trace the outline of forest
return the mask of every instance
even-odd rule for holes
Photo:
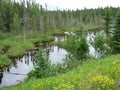
[[[85,8],[80,10],[79,9],[73,10],[66,9],[61,11],[58,7],[57,10],[48,10],[47,4],[45,4],[45,8],[41,5],[35,2],[35,0],[20,0],[20,2],[13,0],[0,0],[0,89],[3,90],[119,90],[120,88],[120,7],[100,7],[93,9],[89,9]],[[8,74],[9,79],[6,79],[5,74]],[[12,84],[13,78],[15,78],[16,82]],[[9,81],[10,84],[5,84],[6,81]],[[18,70],[23,70],[24,72],[20,71]],[[19,80],[18,78],[24,78]],[[27,71],[28,67],[30,69]],[[16,70],[15,72],[11,70]],[[24,61],[25,65],[23,66]]]

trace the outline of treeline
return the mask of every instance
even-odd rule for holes
[[[39,4],[35,3],[35,1],[33,0],[24,1],[26,0],[20,0],[20,2],[19,3],[14,1],[15,0],[0,0],[0,30],[6,32],[11,32],[15,34],[21,33],[21,32],[25,30],[28,31],[32,32],[33,36],[34,35],[36,31],[40,31],[41,33],[45,33],[49,31],[51,31],[57,29],[62,29],[71,28],[75,27],[79,29],[82,26],[93,26],[102,25],[104,21],[105,11],[106,13],[106,8],[89,9],[79,10],[64,10],[62,11],[58,9],[57,11],[48,11],[47,8],[47,4],[46,6],[45,4],[46,8],[44,8]],[[113,21],[114,21],[116,14],[119,8],[107,7],[108,8],[110,8],[111,12],[110,14]]]

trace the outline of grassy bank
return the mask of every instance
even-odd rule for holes
[[[4,90],[120,90],[120,59],[120,55],[112,55],[101,59],[95,60],[97,59],[93,59],[85,61],[81,66],[81,64],[76,68],[70,71],[65,74],[63,74],[53,77],[38,79],[32,79],[23,83],[23,84],[16,86],[3,89]]]
[[[10,63],[8,62],[10,61],[8,57],[13,58],[21,56],[25,54],[26,52],[35,48],[35,46],[39,46],[40,43],[53,41],[54,39],[54,37],[50,36],[40,36],[38,35],[34,37],[29,38],[27,36],[25,41],[24,41],[22,36],[20,37],[21,36],[17,36],[10,34],[8,34],[0,32],[0,34],[2,34],[0,41],[0,55],[1,53],[0,60],[0,67],[2,67]],[[6,58],[1,57],[3,56],[6,56]]]

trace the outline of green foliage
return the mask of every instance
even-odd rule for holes
[[[27,38],[25,43],[24,41],[23,43],[22,37],[20,36],[12,36],[12,34],[6,33],[1,32],[0,35],[1,33],[1,39],[3,40],[0,40],[1,41],[0,44],[0,53],[3,54],[3,53],[8,55],[9,56],[15,57],[23,55],[26,51],[33,49],[35,46],[34,44],[40,44],[42,42],[49,42],[54,40],[54,37],[52,36],[45,36],[41,37],[43,36],[38,36],[31,38]]]
[[[106,38],[104,34],[98,34],[93,38],[91,38],[90,43],[95,49],[95,51],[97,51],[100,55],[104,55],[110,53],[110,48],[108,43],[106,42],[108,42],[108,38]]]
[[[41,78],[50,76],[50,72],[51,64],[46,55],[42,49],[40,49],[37,53],[35,57],[36,59],[36,61],[35,70],[30,73],[29,76],[29,77],[34,76],[37,78]]]
[[[72,36],[68,37],[68,39],[63,42],[61,42],[61,45],[69,51],[67,52],[69,52],[75,57],[78,59],[82,59],[87,57],[87,54],[89,50],[88,48],[88,44],[86,39],[85,36],[82,35],[80,38],[75,37],[77,36]]]
[[[119,84],[120,86],[120,75],[118,74],[116,74],[115,79],[111,77],[110,78],[110,74],[107,68],[108,68],[113,64],[114,64],[112,68],[116,68],[115,64],[119,65],[118,68],[120,67],[120,64],[117,63],[120,62],[120,55],[118,54],[119,55],[115,55],[107,56],[107,57],[96,60],[97,59],[91,59],[87,61],[82,64],[79,64],[78,67],[75,68],[70,71],[66,72],[68,73],[58,75],[58,76],[46,78],[36,79],[31,79],[23,83],[22,84],[15,87],[14,86],[12,87],[5,88],[2,90],[57,90],[55,89],[62,90],[66,89],[69,90],[110,90],[118,90],[120,89]],[[113,69],[110,68],[111,72]],[[76,63],[78,63],[77,61]]]
[[[0,32],[0,40],[4,40],[5,39],[13,37],[12,36],[12,34],[10,33],[3,33],[1,30]]]
[[[89,46],[85,37],[86,36],[82,36],[81,38],[80,36],[79,46],[77,50],[77,55],[78,59],[88,58],[87,57],[87,55],[89,51],[89,47],[88,49]]]
[[[61,42],[62,46],[64,47],[73,54],[74,53],[75,55],[78,47],[78,45],[77,40],[75,36],[71,36],[67,38],[68,39],[63,42]]]
[[[17,31],[14,33],[18,34],[22,32],[23,31],[22,27],[24,26],[26,31],[31,32],[32,32],[32,36],[35,36],[36,33],[35,32],[39,31],[43,34],[44,33],[52,32],[53,30],[57,31],[57,29],[64,29],[60,31],[63,32],[69,28],[70,29],[74,27],[77,28],[71,31],[74,31],[80,28],[81,23],[87,27],[88,29],[86,30],[93,30],[89,28],[88,28],[88,26],[92,26],[97,25],[97,26],[101,25],[103,18],[102,16],[105,16],[107,21],[108,20],[109,20],[107,16],[109,16],[106,11],[108,11],[105,9],[111,9],[111,14],[110,14],[112,18],[114,18],[116,13],[118,9],[118,8],[109,7],[105,8],[90,9],[78,10],[78,9],[74,11],[66,10],[61,11],[61,10],[54,11],[50,11],[46,10],[41,6],[33,0],[31,1],[22,0],[18,3],[17,1],[11,0],[1,0],[0,5],[0,30],[8,32],[10,32]],[[18,32],[19,31],[21,32]]]
[[[44,42],[49,42],[54,41],[54,37],[52,36],[48,36],[50,35],[46,36],[41,36],[41,41]]]
[[[19,32],[20,28],[20,19],[17,13],[14,13],[13,20],[13,27],[15,30],[14,29],[15,34]]]
[[[37,53],[36,56],[36,61],[35,70],[32,71],[28,74],[29,78],[34,77],[38,78],[49,77],[59,75],[68,71],[69,70],[70,70],[78,66],[79,62],[79,61],[74,60],[70,60],[66,59],[65,58],[64,63],[60,64],[51,64],[49,60],[48,59],[48,58],[45,53],[41,48]]]
[[[110,63],[109,67],[105,69],[109,72],[106,73],[109,73],[109,77],[113,78],[115,81],[119,81],[120,79],[120,61],[118,60],[119,61],[115,61],[111,63]]]
[[[113,50],[114,48],[114,53],[120,53],[120,11],[119,11],[116,18],[115,29],[116,30],[113,30],[112,44]]]
[[[110,8],[106,8],[105,16],[104,17],[104,22],[105,20],[104,25],[105,23],[104,27],[106,36],[109,37],[110,35],[110,30],[111,18],[110,12],[111,12]]]
[[[11,63],[10,59],[5,55],[0,55],[0,67],[2,67],[6,65]]]
[[[9,49],[7,53],[7,55],[14,57],[21,56],[22,55],[27,51],[34,48],[34,45],[32,43],[28,42],[25,43],[21,42],[13,42]]]

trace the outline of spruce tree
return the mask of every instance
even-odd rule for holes
[[[113,39],[112,37],[113,41],[112,39],[113,45],[114,54],[115,53],[120,53],[120,11],[119,9],[117,16],[116,17],[115,30],[113,32]]]
[[[111,18],[110,14],[110,10],[107,6],[105,13],[104,20],[105,21],[104,24],[105,33],[108,38],[110,35],[110,28]]]
[[[1,5],[1,0],[0,1],[0,31],[2,28],[2,13],[1,11],[2,9],[1,10],[2,6],[1,8],[2,3]]]

